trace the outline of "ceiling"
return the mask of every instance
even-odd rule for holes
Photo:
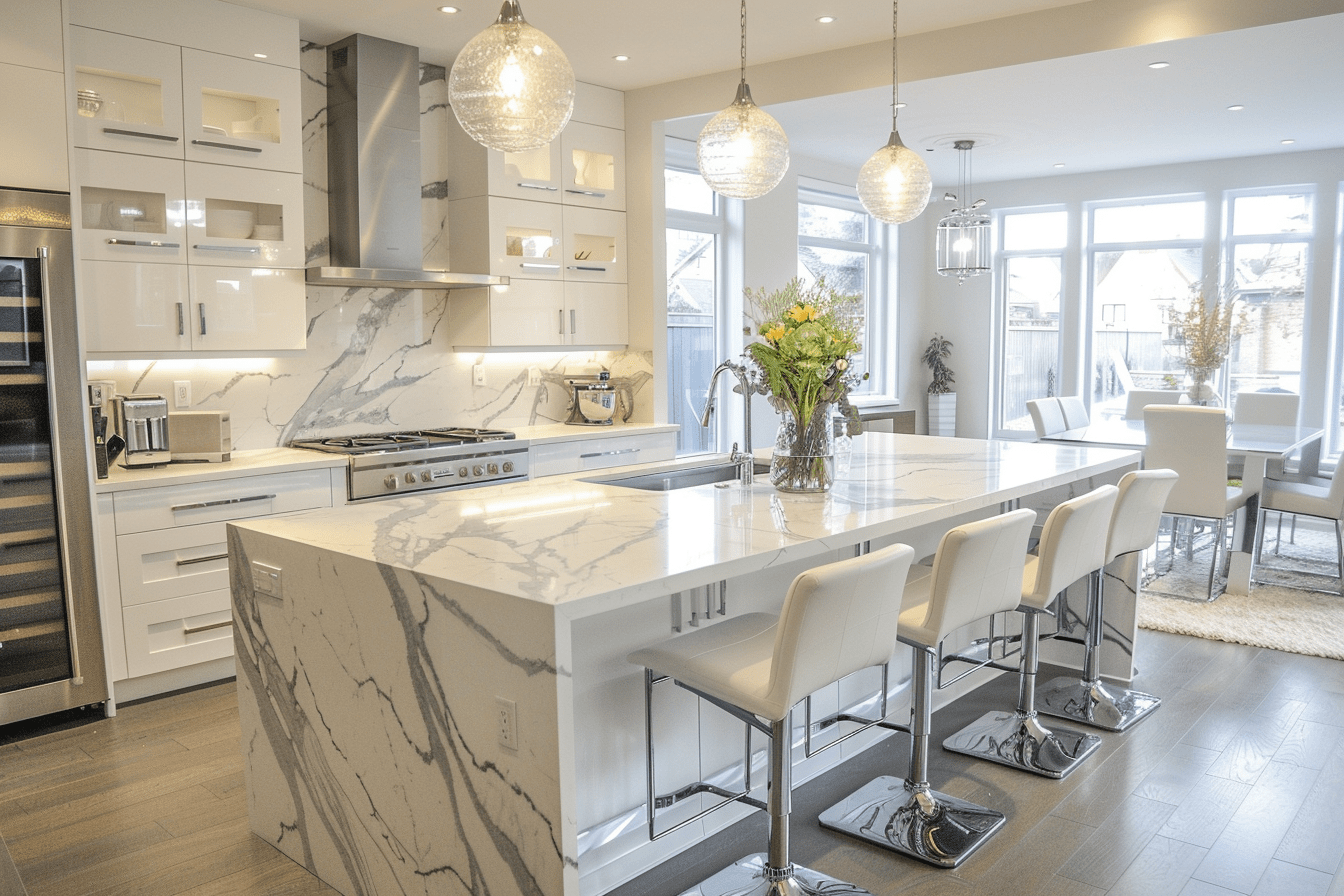
[[[905,143],[925,153],[936,183],[954,183],[958,173],[954,138],[975,138],[974,171],[976,183],[1178,162],[1344,147],[1344,115],[1337,114],[1344,74],[1344,13],[1200,37],[901,83],[900,132]],[[738,61],[737,5],[720,0],[645,3],[634,0],[523,0],[524,15],[565,49],[579,80],[624,90],[734,69]],[[449,65],[460,47],[497,16],[500,0],[230,0],[299,19],[301,38],[326,44],[356,31],[421,47],[422,60]],[[752,65],[877,41],[890,34],[890,8],[881,3],[827,0],[756,0],[748,9],[748,82]],[[793,153],[855,169],[886,140],[890,130],[890,87],[774,105],[759,91],[754,98],[784,126]],[[902,36],[1079,3],[1084,0],[905,0],[899,9]],[[669,124],[669,133],[694,139],[708,115]],[[462,9],[452,16],[437,11],[445,1]],[[826,13],[838,19],[825,26],[815,20]],[[1147,67],[1154,60],[1171,63],[1160,71]],[[618,53],[631,57],[625,64],[612,59]]]

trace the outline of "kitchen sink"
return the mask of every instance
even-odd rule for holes
[[[630,475],[588,478],[583,481],[651,491],[667,491],[715,483],[730,483],[738,478],[738,465],[733,463],[717,463]],[[757,462],[754,466],[754,474],[761,475],[768,473],[770,467],[768,463]]]

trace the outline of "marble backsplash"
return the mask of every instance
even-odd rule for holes
[[[175,380],[191,381],[191,410],[229,410],[235,449],[271,448],[301,437],[449,425],[506,428],[564,421],[568,413],[569,393],[564,384],[566,374],[607,368],[632,397],[631,421],[652,422],[652,352],[615,352],[460,354],[451,349],[453,323],[446,291],[308,286],[307,292],[307,350],[290,356],[269,358],[89,361],[88,379],[115,381],[118,394],[157,393],[171,397]],[[426,268],[448,268],[445,186],[451,161],[445,155],[447,127],[452,126],[444,67],[422,63],[420,89],[424,261]],[[301,56],[303,79],[304,206],[307,265],[326,264],[328,256],[325,47],[305,42]],[[484,365],[485,385],[475,385],[473,365]]]

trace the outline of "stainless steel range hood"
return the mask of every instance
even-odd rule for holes
[[[508,277],[422,269],[420,174],[419,49],[357,33],[327,47],[328,176],[331,265],[306,269],[307,284],[337,286],[445,289],[508,284]]]

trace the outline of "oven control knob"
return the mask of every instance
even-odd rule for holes
[[[497,464],[491,463],[487,467],[488,473],[492,475],[497,475],[499,472],[499,468]]]
[[[509,473],[513,472],[514,468],[514,464],[510,461],[506,461],[503,465],[503,473]]]
[[[431,482],[433,478],[432,474],[429,470],[421,471],[420,477],[421,481],[426,482]]]
[[[414,485],[416,481],[416,477],[414,473],[406,473],[405,476],[405,480],[408,485]]]
[[[481,465],[475,465],[472,470],[473,476],[479,476],[483,475],[483,469]]]
[[[388,475],[384,481],[385,487],[390,490],[395,490],[399,485],[399,481],[395,475]]]
[[[468,468],[465,466],[459,468],[458,473],[460,478],[466,478],[469,474]]]

